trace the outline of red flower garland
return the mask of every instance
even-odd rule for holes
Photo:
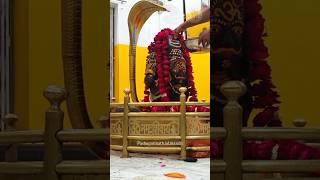
[[[158,86],[161,98],[161,102],[167,102],[171,99],[167,96],[170,89],[170,58],[168,53],[169,41],[168,36],[171,35],[177,36],[181,44],[182,52],[186,62],[187,75],[188,83],[188,91],[191,101],[198,101],[197,97],[197,93],[194,81],[192,65],[189,52],[184,43],[184,39],[182,34],[178,34],[174,31],[167,28],[162,30],[158,33],[154,39],[154,43],[153,41],[148,48],[149,54],[152,52],[156,52],[156,57],[158,81]],[[168,108],[160,107],[153,107],[151,111],[178,111],[179,107],[166,107]],[[144,100],[146,102],[150,102],[150,97],[149,99],[150,93],[146,86],[144,91],[145,95]]]
[[[254,99],[253,108],[265,109],[255,117],[253,122],[255,126],[281,126],[282,124],[278,117],[274,114],[280,109],[276,106],[279,103],[278,98],[279,97],[278,93],[274,90],[275,88],[271,80],[271,68],[265,59],[269,57],[268,48],[265,46],[263,38],[267,35],[264,32],[264,24],[265,20],[261,13],[262,7],[258,0],[244,0],[245,14],[245,27],[244,40],[245,52],[252,65],[251,70],[249,74],[249,79],[253,86],[249,91]]]

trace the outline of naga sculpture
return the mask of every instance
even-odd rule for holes
[[[89,129],[94,127],[88,113],[85,97],[83,81],[82,60],[82,0],[61,0],[62,16],[61,15],[62,24],[62,47],[63,63],[65,87],[68,93],[67,102],[67,108],[72,127],[79,129]],[[140,30],[147,19],[155,12],[165,10],[158,1],[146,0],[141,0],[133,7],[129,16],[130,42],[130,63],[131,67],[134,67],[133,63],[135,63],[135,57],[136,45]],[[107,158],[107,152],[109,148],[108,142],[101,142],[99,143],[87,143],[88,146],[99,156],[103,158]],[[130,69],[130,76],[133,93],[131,94],[135,94],[135,82],[132,80],[135,75],[135,69]],[[137,101],[136,95],[133,95],[133,101]]]
[[[65,87],[67,91],[68,95],[67,100],[67,107],[69,118],[71,122],[72,127],[78,129],[89,129],[94,128],[89,116],[86,104],[85,98],[83,81],[82,60],[82,0],[63,0],[61,2],[62,14],[61,18],[62,22],[62,53],[63,59],[64,79]],[[107,148],[108,144],[107,142],[93,143],[86,143],[98,156],[103,158],[107,158]]]
[[[132,91],[131,96],[133,102],[138,102],[138,99],[136,89],[135,73],[136,53],[136,47],[140,32],[144,24],[153,13],[157,11],[163,11],[167,10],[162,6],[162,4],[157,1],[147,0],[141,0],[134,5],[130,11],[128,18],[128,24],[130,37],[129,54],[129,64],[130,84],[130,88]]]

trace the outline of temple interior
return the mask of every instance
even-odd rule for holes
[[[318,58],[317,45],[319,38],[317,34],[319,28],[317,24],[318,12],[314,7],[319,3],[313,0],[309,0],[305,3],[296,2],[292,3],[286,0],[277,3],[262,0],[263,12],[266,19],[266,27],[269,35],[266,39],[270,52],[269,62],[272,67],[273,80],[281,94],[281,115],[286,126],[292,126],[291,120],[302,118],[308,121],[307,126],[319,126],[319,122],[313,117],[319,117],[319,111],[309,107],[317,106],[317,94],[319,87],[316,74],[318,65],[316,59]],[[59,13],[61,9],[59,1],[51,1],[45,2],[34,0],[15,2],[14,15],[12,22],[13,30],[16,34],[13,40],[14,44],[14,59],[16,63],[11,65],[14,70],[10,78],[13,87],[17,87],[11,93],[11,109],[14,109],[15,113],[25,117],[23,121],[18,122],[17,126],[21,129],[38,129],[43,127],[41,112],[45,110],[46,102],[38,94],[51,82],[58,84],[63,84],[60,37],[60,17]],[[90,59],[109,59],[107,52],[109,44],[108,24],[109,20],[108,7],[103,0],[84,4],[83,15],[83,38],[85,42],[83,45],[85,88],[88,95],[87,101],[91,116],[97,119],[105,112],[106,102],[100,97],[108,93],[107,83],[98,84],[94,81],[104,82],[108,80],[105,75],[107,62],[103,61],[94,61]],[[129,86],[128,73],[119,71],[128,71],[128,61],[118,61],[122,64],[115,64],[114,72],[120,76],[114,76],[114,96],[117,101],[123,101],[123,89]],[[209,100],[209,91],[207,86],[201,82],[209,79],[204,76],[210,74],[207,68],[196,68],[203,65],[194,60],[195,79],[199,93],[199,99]],[[143,40],[143,35],[148,28],[142,28],[140,41],[145,41],[144,45],[137,48],[137,59],[141,59],[141,64],[136,68],[145,68],[145,58],[147,54],[146,48],[148,44],[146,38],[150,41],[155,34],[155,30]],[[121,42],[119,37],[128,36],[119,34],[114,42],[114,59],[120,59],[120,55],[127,60],[128,54],[128,42]],[[137,75],[140,97],[143,97],[143,73]],[[197,54],[195,58],[209,58],[204,54]],[[127,30],[127,24],[123,21],[120,29]],[[158,23],[158,19],[153,21],[149,19],[148,23]],[[125,48],[122,54],[118,53],[120,48]],[[71,127],[67,120],[65,127]],[[301,46],[307,42],[309,46]],[[303,58],[303,67],[300,64]],[[122,75],[127,77],[121,79]],[[128,3],[123,2],[123,6]]]
[[[228,174],[237,173],[244,179],[287,179],[307,176],[311,180],[319,178],[320,154],[319,136],[320,128],[320,112],[318,108],[320,87],[318,80],[320,30],[319,19],[320,0],[272,0],[260,0],[265,35],[262,39],[268,50],[267,62],[271,70],[272,82],[276,89],[280,103],[277,107],[276,122],[266,129],[253,128],[260,110],[252,110],[248,116],[247,127],[229,125],[243,118],[241,110],[231,107],[222,119],[227,122],[224,127],[212,125],[210,113],[214,107],[210,90],[210,66],[212,59],[209,49],[186,53],[185,41],[178,38],[199,39],[199,34],[210,28],[209,21],[189,28],[180,36],[173,31],[178,25],[198,15],[213,2],[217,7],[221,0],[90,0],[83,1],[77,0],[2,0],[0,7],[1,48],[0,55],[0,180],[43,179],[43,172],[48,177],[54,174],[55,180],[68,180],[79,178],[90,180],[97,179],[104,179],[108,176],[111,180],[176,179],[205,180],[210,179],[210,175],[218,180],[222,179],[233,180]],[[233,81],[220,88],[226,97],[225,102],[234,102],[232,98],[244,93],[244,85],[238,81]],[[160,40],[166,42],[168,58],[158,62]],[[242,2],[241,0],[226,0],[233,7]],[[238,164],[240,168],[228,169],[228,162]],[[152,142],[169,143],[164,145],[138,144]],[[135,5],[140,4],[139,11],[130,13]],[[171,68],[168,72],[159,71],[158,63],[163,65],[160,69]],[[297,160],[305,160],[305,164],[293,166]],[[172,69],[182,66],[182,75]],[[159,84],[164,75],[165,91]],[[271,159],[277,165],[273,166],[266,161]],[[280,120],[284,129],[276,127]],[[55,154],[53,159],[48,158],[50,153]],[[292,166],[286,160],[295,160]],[[50,131],[50,125],[58,129]],[[223,140],[227,141],[222,148]],[[170,75],[170,83],[166,78]],[[51,111],[57,113],[50,116]],[[272,113],[268,118],[274,118]],[[107,140],[102,138],[111,136]]]

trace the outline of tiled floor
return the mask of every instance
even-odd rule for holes
[[[111,151],[110,158],[110,163],[111,167],[110,170],[110,174],[111,180],[171,180],[175,179],[164,176],[165,173],[173,172],[177,172],[182,173],[186,176],[186,180],[210,180],[210,158],[200,159],[194,163],[178,160],[179,156],[177,155],[160,155],[144,154],[130,153],[131,158],[120,158],[120,152],[115,151]],[[181,178],[178,180],[182,180]]]

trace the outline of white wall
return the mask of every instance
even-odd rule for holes
[[[138,46],[147,47],[153,40],[155,36],[161,29],[165,28],[169,28],[174,29],[183,22],[183,0],[174,0],[170,1],[166,0],[161,0],[164,2],[164,6],[170,11],[168,12],[154,13],[147,21],[141,31],[140,36],[138,40]],[[115,44],[129,44],[129,34],[128,25],[127,21],[129,12],[133,5],[140,0],[127,0],[127,2],[121,3],[116,0],[111,0],[111,3],[117,4],[116,13],[116,33]],[[201,0],[186,0],[186,9],[188,13],[195,10],[200,10],[201,6]]]

